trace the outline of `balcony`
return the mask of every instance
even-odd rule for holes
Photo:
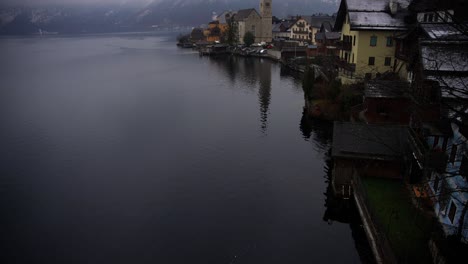
[[[339,49],[347,51],[351,51],[352,49],[352,44],[351,42],[347,42],[342,41],[338,42],[338,45],[337,45]]]

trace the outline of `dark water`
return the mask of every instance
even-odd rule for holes
[[[329,125],[313,122],[302,117],[303,96],[299,81],[281,71],[280,66],[265,60],[240,58],[227,60],[201,58],[191,50],[183,50],[176,47],[172,35],[109,35],[81,37],[0,39],[0,158],[0,235],[2,263],[360,263],[368,253],[362,246],[362,229],[359,224],[336,212],[327,198],[326,154],[329,149],[331,133]]]

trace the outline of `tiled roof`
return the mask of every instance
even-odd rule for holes
[[[364,93],[365,97],[376,98],[404,98],[409,97],[409,85],[406,81],[374,80],[366,83]]]
[[[405,149],[407,136],[407,130],[404,126],[388,125],[373,125],[362,123],[340,122],[335,122],[334,127],[333,136],[332,157],[358,158],[365,159],[388,160],[393,160],[397,159],[403,155]]]

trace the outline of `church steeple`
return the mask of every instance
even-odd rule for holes
[[[272,16],[272,0],[260,0],[260,14],[262,18],[271,18]]]
[[[272,0],[260,0],[260,7],[261,25],[262,23],[260,40],[264,42],[271,42],[272,40]]]

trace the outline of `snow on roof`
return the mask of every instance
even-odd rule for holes
[[[441,87],[442,98],[459,98],[468,99],[468,77],[446,76],[427,76],[428,79],[437,81]]]
[[[423,23],[425,24],[421,24],[421,27],[429,38],[434,39],[438,39],[463,40],[461,39],[467,40],[468,36],[450,24],[446,23]]]
[[[347,2],[347,7],[349,11],[358,11],[379,12],[386,11],[388,8],[390,0],[346,0]],[[399,7],[404,9],[408,7],[410,0],[393,0],[399,4]]]
[[[351,28],[365,28],[374,29],[372,28],[379,29],[390,29],[394,30],[398,28],[402,28],[402,29],[406,27],[403,19],[396,17],[392,17],[389,13],[381,12],[349,12],[349,16],[351,25]]]
[[[421,46],[421,53],[424,70],[431,71],[438,71],[461,72],[468,72],[468,47],[465,45],[446,45],[441,44],[437,45],[427,45]]]

